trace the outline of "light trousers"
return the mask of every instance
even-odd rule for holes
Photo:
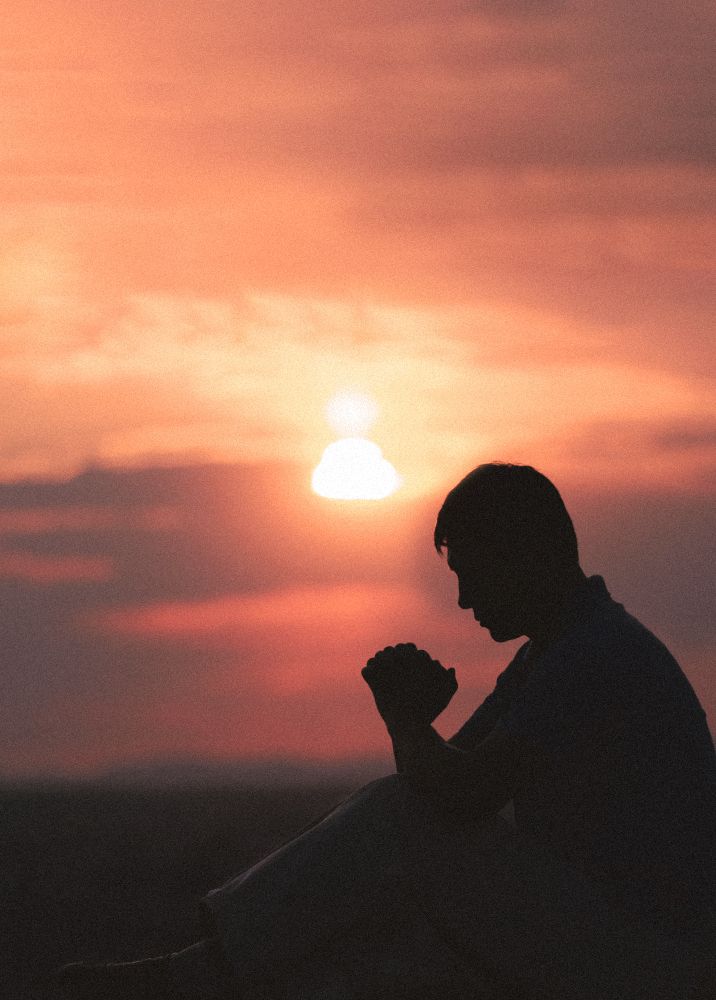
[[[392,775],[367,785],[290,842],[206,897],[242,997],[290,1000],[447,1000],[493,1000],[505,996],[539,1000],[687,1000],[695,974],[695,959],[657,929],[611,905],[593,882],[497,816],[485,823],[461,822],[447,817],[414,790],[402,775]]]

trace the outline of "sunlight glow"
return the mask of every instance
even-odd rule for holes
[[[314,471],[312,478],[312,488],[318,495],[331,499],[353,500],[357,499],[374,500],[383,499],[393,493],[400,485],[400,478],[391,463],[384,459],[378,445],[364,438],[350,437],[329,444],[324,451],[321,461]]]
[[[359,392],[343,392],[334,396],[327,405],[326,412],[327,419],[330,425],[336,433],[343,436],[354,435],[363,435],[374,424],[378,414],[378,405],[372,397]]]

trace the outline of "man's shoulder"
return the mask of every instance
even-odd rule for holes
[[[680,673],[681,669],[675,658],[662,640],[636,617],[625,609],[623,605],[610,599],[598,604],[570,630],[566,633],[560,646],[561,655],[569,659],[577,658],[585,665],[599,666],[605,669],[664,671],[668,673]]]
[[[589,717],[621,717],[651,730],[657,722],[661,726],[689,727],[692,734],[707,727],[704,710],[689,680],[675,657],[660,638],[621,605],[613,603],[601,607],[566,637],[555,663],[550,687],[553,691],[572,692]]]

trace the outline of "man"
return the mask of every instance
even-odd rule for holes
[[[438,514],[434,541],[458,579],[459,602],[499,643],[527,636],[492,692],[452,740],[444,741],[431,725],[458,689],[455,673],[409,642],[384,648],[362,670],[393,743],[398,775],[370,784],[293,841],[206,898],[217,927],[216,937],[172,956],[107,967],[68,966],[59,976],[68,997],[247,997],[359,997],[516,997],[582,1000],[713,1000],[716,915],[716,761],[705,715],[687,679],[663,644],[611,598],[601,577],[586,577],[580,566],[573,524],[553,483],[531,467],[494,463],[477,467],[450,492]],[[513,803],[512,827],[499,813]]]

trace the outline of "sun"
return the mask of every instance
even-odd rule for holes
[[[350,500],[357,499],[376,500],[383,499],[395,491],[401,483],[395,468],[384,458],[378,445],[364,438],[351,437],[341,439],[328,445],[319,464],[315,469],[312,478],[312,489],[318,494],[326,498]]]
[[[326,408],[326,416],[329,424],[338,435],[363,435],[372,427],[378,417],[378,404],[371,396],[358,392],[352,391],[338,393],[330,400]]]
[[[401,483],[400,477],[391,463],[384,458],[380,446],[362,435],[376,420],[378,413],[377,403],[371,397],[357,393],[342,393],[333,397],[327,407],[326,413],[328,421],[337,433],[347,435],[327,446],[319,463],[314,470],[311,482],[313,491],[324,498],[343,500],[380,500],[386,498],[398,489]]]

